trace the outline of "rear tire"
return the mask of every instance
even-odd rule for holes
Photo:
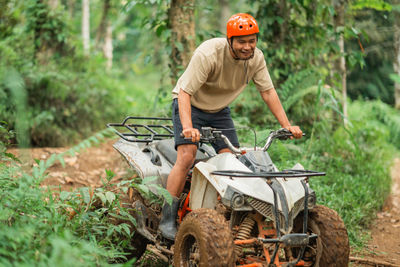
[[[235,266],[235,262],[234,245],[232,235],[227,223],[224,217],[216,211],[211,209],[199,209],[193,211],[186,216],[179,228],[175,239],[174,258],[174,267],[205,266],[226,267]]]
[[[309,211],[308,231],[317,234],[318,237],[314,243],[307,247],[303,259],[306,261],[312,261],[315,263],[311,266],[318,267],[339,267],[348,266],[349,262],[349,256],[350,250],[347,230],[342,220],[336,211],[324,206],[318,205]],[[302,213],[298,218],[302,220]]]

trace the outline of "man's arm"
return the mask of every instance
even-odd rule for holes
[[[275,89],[273,87],[272,89],[260,92],[261,95],[264,101],[267,105],[282,127],[287,129],[293,134],[295,138],[300,138],[302,137],[302,133],[301,129],[297,126],[291,126],[291,125],[282,106],[278,96]]]
[[[179,114],[183,130],[182,131],[183,135],[187,138],[192,138],[192,142],[196,142],[200,141],[200,133],[198,129],[194,128],[193,127],[191,117],[191,95],[190,95],[181,89],[178,95]]]

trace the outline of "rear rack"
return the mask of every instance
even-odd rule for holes
[[[152,117],[137,117],[129,116],[124,119],[122,123],[108,123],[106,126],[113,129],[115,133],[123,139],[130,142],[146,143],[150,143],[156,140],[160,140],[172,138],[174,137],[172,122],[172,118]],[[151,123],[143,123],[150,120]]]
[[[270,178],[296,178],[301,177],[320,176],[324,176],[327,174],[324,172],[320,172],[308,170],[285,170],[278,172],[255,172],[237,171],[227,170],[224,170],[220,171],[215,171],[210,174],[216,175],[227,176],[231,177],[244,178],[253,178],[257,177]]]

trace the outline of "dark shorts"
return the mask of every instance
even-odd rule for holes
[[[191,105],[191,114],[193,127],[200,130],[202,126],[203,127],[211,127],[216,128],[222,130],[222,134],[226,136],[235,147],[240,147],[233,121],[230,114],[230,109],[231,108],[227,107],[218,112],[214,113],[208,113],[201,110]],[[190,140],[187,140],[180,136],[183,129],[181,123],[179,115],[179,110],[178,103],[177,99],[174,99],[172,105],[172,116],[174,129],[175,149],[180,145],[185,144],[193,144],[200,145],[197,143],[195,143]],[[216,142],[211,144],[216,152],[224,148],[229,148],[221,139]]]

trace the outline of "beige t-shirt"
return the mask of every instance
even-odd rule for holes
[[[230,104],[244,89],[250,80],[252,80],[260,92],[274,88],[270,77],[262,51],[257,48],[255,50],[254,57],[248,60],[235,60],[229,52],[229,45],[226,38],[213,38],[202,43],[195,51],[186,70],[180,78],[172,92],[173,98],[177,98],[180,88],[191,96],[191,104],[196,107],[207,112],[217,112]]]

